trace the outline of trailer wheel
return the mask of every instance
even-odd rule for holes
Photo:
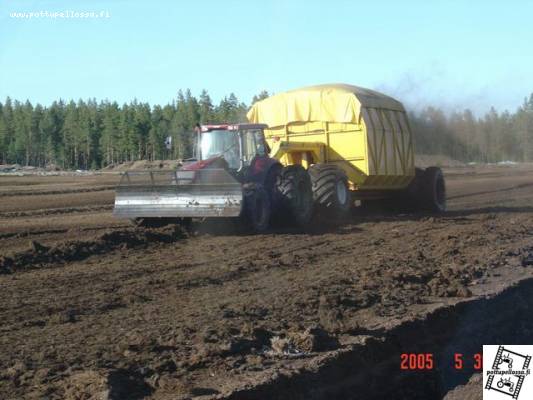
[[[311,181],[308,173],[301,165],[291,165],[286,167],[282,170],[279,188],[282,200],[282,207],[298,225],[303,226],[308,225],[312,217],[313,209],[313,201]]]
[[[271,212],[271,208],[270,197],[266,190],[261,185],[257,185],[254,187],[246,190],[244,196],[246,217],[251,229],[257,233],[265,232],[269,227]]]
[[[420,197],[421,207],[425,210],[438,213],[446,211],[446,194],[444,177],[441,169],[437,167],[428,167],[422,174],[420,182]]]
[[[340,217],[346,214],[352,205],[350,192],[348,188],[348,180],[346,174],[341,169],[334,165],[322,164],[315,164],[309,168],[309,173],[312,181],[313,197],[316,204],[321,211],[336,217]]]

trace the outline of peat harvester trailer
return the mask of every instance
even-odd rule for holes
[[[380,203],[397,208],[435,212],[443,212],[446,208],[445,182],[441,168],[431,167],[424,170],[415,167],[412,131],[403,105],[397,100],[375,91],[345,84],[335,84],[306,87],[278,94],[255,103],[247,114],[249,122],[266,124],[265,137],[270,149],[270,156],[285,166],[302,165],[311,178],[315,209],[335,215],[341,215],[352,207],[355,201],[359,200],[364,204]]]

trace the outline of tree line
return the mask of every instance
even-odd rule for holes
[[[524,162],[533,161],[533,95],[532,93],[514,113],[508,111],[498,112],[493,106],[483,117],[476,117],[471,110],[447,114],[435,107],[429,107],[417,113],[409,113],[417,153],[447,155],[455,159],[466,162],[490,162],[509,161]]]
[[[0,163],[42,166],[53,164],[66,169],[95,169],[118,163],[143,159],[177,159],[190,157],[192,153],[194,126],[199,123],[216,123],[245,121],[249,106],[241,101],[232,93],[215,105],[205,89],[197,99],[187,90],[178,92],[177,98],[170,104],[162,106],[135,101],[120,106],[117,102],[89,100],[73,102],[55,101],[50,106],[14,101],[8,97],[0,106]],[[438,108],[430,107],[418,112],[409,113],[417,153],[446,155],[461,161],[494,162],[506,160],[519,161],[533,161],[533,93],[514,113],[497,111],[493,108],[482,117],[477,117],[469,110],[448,114]],[[252,98],[252,103],[269,95],[264,91]],[[171,136],[173,145],[169,151],[165,146],[165,138]]]

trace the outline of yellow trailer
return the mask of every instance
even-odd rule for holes
[[[286,166],[298,164],[307,169],[311,178],[316,202],[326,207],[345,210],[351,206],[354,199],[382,198],[412,192],[416,183],[417,200],[423,208],[442,212],[445,208],[445,192],[444,179],[440,169],[433,167],[423,171],[415,171],[413,139],[405,109],[399,101],[375,91],[345,84],[335,84],[306,87],[278,94],[255,103],[247,114],[249,122],[266,124],[265,137],[271,150],[270,155]],[[343,195],[343,184],[351,196]]]

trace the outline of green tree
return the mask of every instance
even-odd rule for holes
[[[31,116],[30,131],[30,138],[32,145],[30,146],[29,163],[33,165],[40,166],[44,166],[44,136],[40,124],[44,116],[44,108],[38,103],[34,108]]]
[[[11,152],[14,153],[15,157],[14,161],[21,164],[30,165],[30,156],[32,153],[33,145],[32,141],[31,120],[31,115],[33,111],[33,107],[29,101],[23,104],[15,100],[13,114],[14,132],[14,142],[12,142]]]
[[[146,103],[137,103],[136,100],[133,104],[134,110],[134,132],[136,139],[137,146],[137,150],[136,159],[142,159],[148,157],[148,140],[149,134],[151,127],[151,111],[150,106]]]
[[[4,128],[4,134],[3,138],[4,142],[3,150],[5,155],[5,162],[11,163],[12,162],[16,162],[16,153],[14,143],[15,143],[14,120],[14,115],[13,104],[11,98],[7,97],[4,104],[2,108],[3,122]]]
[[[152,125],[149,134],[149,158],[152,160],[162,159],[165,151],[164,144],[164,140],[169,130],[169,123],[164,117],[162,108],[159,106],[154,106],[152,113]]]
[[[199,119],[202,124],[208,124],[214,122],[215,117],[214,113],[214,109],[211,98],[205,88],[201,93],[199,99]]]
[[[102,165],[104,166],[116,163],[119,158],[118,137],[119,139],[120,110],[118,105],[116,102],[110,103],[107,101],[101,104],[102,120],[102,133],[100,137],[100,144],[102,156]]]
[[[252,105],[257,102],[267,98],[271,96],[270,95],[267,90],[263,90],[258,94],[253,96],[251,104]]]
[[[7,125],[0,104],[0,164],[4,164],[7,163],[8,157],[8,134]]]

